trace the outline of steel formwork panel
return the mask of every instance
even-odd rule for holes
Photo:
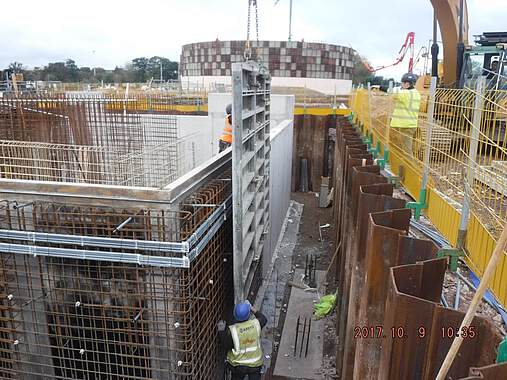
[[[235,296],[236,301],[242,300],[247,297],[255,274],[262,259],[265,232],[269,227],[269,172],[270,150],[270,77],[265,67],[256,62],[234,63],[232,76],[233,90],[233,102],[232,106],[233,126],[232,163],[233,173],[233,208],[234,274]]]

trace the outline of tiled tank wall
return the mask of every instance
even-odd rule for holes
[[[259,48],[254,40],[252,46],[252,54],[253,58],[259,55],[268,68],[273,77],[290,77],[336,79],[352,79],[353,64],[352,57],[354,52],[352,48],[330,44],[289,41],[259,41]],[[183,46],[180,61],[180,75],[185,76],[231,76],[231,63],[243,61],[243,54],[245,41],[217,41],[210,42],[200,42]]]

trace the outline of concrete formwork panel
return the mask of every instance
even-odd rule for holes
[[[269,230],[269,224],[270,150],[270,95],[271,91],[269,74],[265,68],[256,62],[246,62],[233,65],[233,80],[232,124],[233,134],[232,157],[233,207],[233,246],[235,301],[241,301],[250,295],[250,289],[262,261],[262,254],[264,247],[266,235]]]

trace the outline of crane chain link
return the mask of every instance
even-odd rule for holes
[[[248,5],[247,28],[247,36],[245,46],[244,56],[245,60],[251,60],[252,52],[250,38],[250,32],[251,12],[251,7],[254,6],[255,8],[255,14],[256,32],[257,50],[259,46],[259,32],[258,13],[257,0],[248,0]]]

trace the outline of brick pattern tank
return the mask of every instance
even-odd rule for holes
[[[290,77],[336,79],[352,80],[353,64],[352,56],[354,52],[352,48],[330,44],[289,41],[258,41],[252,41],[252,57],[260,57],[267,66],[272,76],[277,77]],[[243,61],[243,54],[245,41],[221,41],[217,40],[210,42],[199,42],[183,46],[180,61],[180,75],[185,76],[231,76],[231,63]]]

